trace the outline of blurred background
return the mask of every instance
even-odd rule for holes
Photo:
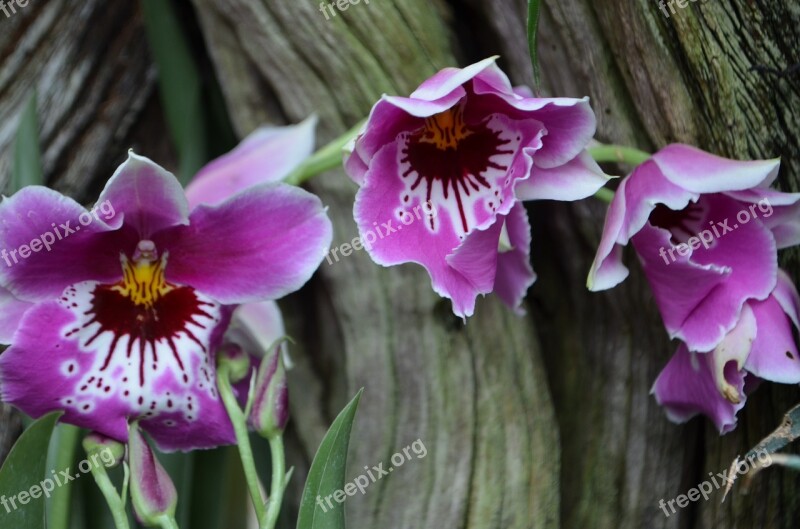
[[[720,492],[667,518],[657,506],[723,470],[777,426],[785,412],[800,399],[799,388],[766,384],[759,388],[739,415],[738,430],[721,438],[710,423],[699,418],[679,427],[668,422],[648,390],[673,351],[646,286],[634,265],[631,278],[610,293],[591,294],[583,287],[603,222],[604,204],[590,200],[577,204],[531,203],[534,266],[540,277],[529,293],[527,317],[514,316],[494,299],[482,300],[466,327],[432,291],[426,273],[414,265],[382,269],[363,252],[326,264],[301,292],[281,302],[290,332],[299,344],[291,349],[295,365],[289,376],[292,417],[286,442],[289,462],[296,467],[282,516],[283,527],[293,527],[307,467],[331,421],[361,386],[365,389],[352,436],[348,480],[420,439],[427,449],[426,457],[406,464],[345,503],[351,528],[511,529],[522,528],[796,528],[800,515],[800,480],[792,471],[772,469],[757,477],[746,496],[737,491],[723,504]],[[533,81],[526,44],[524,0],[373,0],[322,7],[316,0],[31,0],[23,6],[4,0],[15,8],[0,11],[0,186],[9,190],[17,134],[26,114],[35,119],[41,150],[41,166],[46,184],[89,204],[131,148],[170,169],[185,182],[208,160],[228,150],[258,125],[296,123],[314,112],[319,116],[319,146],[361,120],[382,93],[406,95],[440,67],[467,64],[494,54],[516,84]],[[687,142],[724,156],[744,159],[782,157],[781,189],[800,190],[800,37],[800,3],[747,0],[692,2],[666,17],[657,0],[546,0],[541,11],[539,52],[545,94],[590,98],[599,120],[598,140],[653,150],[671,142]],[[163,458],[179,488],[179,524],[192,529],[244,528],[247,501],[236,451],[231,448]],[[309,187],[330,207],[337,245],[358,235],[351,211],[356,188],[340,169],[315,178]],[[73,528],[107,528],[109,520],[85,515],[106,510],[90,478],[72,485]],[[24,424],[18,414],[0,403],[0,461]],[[781,261],[798,281],[798,255],[787,251]],[[268,448],[257,445],[263,476],[269,476]],[[75,435],[61,426],[58,435]]]

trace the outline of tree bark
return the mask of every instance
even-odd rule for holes
[[[602,228],[603,206],[588,200],[576,205],[531,204],[534,237],[533,260],[540,279],[530,292],[529,317],[517,318],[491,297],[481,302],[465,327],[431,291],[428,276],[414,265],[382,269],[361,252],[323,267],[311,284],[283,304],[292,334],[298,338],[297,367],[290,374],[293,425],[290,463],[298,467],[288,498],[295,507],[309,462],[332,417],[360,387],[366,387],[353,436],[349,477],[355,477],[364,466],[389,465],[390,456],[420,438],[429,454],[405,465],[346,503],[350,527],[571,528],[710,528],[795,527],[799,515],[797,475],[774,469],[758,477],[748,497],[737,494],[720,506],[721,492],[666,517],[659,506],[719,472],[771,431],[800,395],[797,388],[765,384],[750,399],[735,432],[721,438],[704,419],[672,426],[648,392],[672,351],[645,281],[631,259],[632,277],[610,293],[590,294],[582,287]],[[794,35],[800,21],[798,4],[746,0],[695,2],[665,18],[655,1],[547,0],[542,11],[540,50],[545,92],[565,96],[590,96],[598,117],[598,139],[653,149],[678,140],[735,158],[784,158],[779,186],[787,190],[800,189],[798,129],[800,51]],[[316,111],[320,118],[320,143],[332,138],[362,118],[381,93],[406,94],[438,68],[470,62],[496,53],[516,83],[532,82],[525,41],[525,0],[468,0],[464,1],[380,0],[354,5],[327,21],[316,3],[287,0],[193,0],[208,53],[213,61],[234,126],[241,137],[263,123],[295,122]],[[30,4],[0,25],[0,176],[7,178],[18,116],[34,88],[38,91],[41,136],[48,184],[81,200],[91,200],[131,147],[173,169],[176,163],[155,89],[156,76],[136,2],[53,1]],[[355,187],[340,170],[316,178],[310,187],[330,206],[337,245],[358,235],[351,215]],[[0,455],[19,425],[0,407]],[[798,254],[787,252],[782,263],[798,277]]]

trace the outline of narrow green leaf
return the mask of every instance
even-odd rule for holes
[[[0,527],[20,529],[45,529],[45,502],[40,485],[45,478],[49,443],[60,412],[48,415],[38,420],[22,434],[12,449],[8,457],[0,470]],[[31,494],[40,496],[34,499]],[[32,487],[38,487],[38,493]]]
[[[540,4],[540,0],[528,0],[528,14],[527,29],[529,52],[533,69],[534,81],[534,92],[538,95],[540,88],[540,75],[537,48],[537,33],[539,18]]]
[[[192,54],[191,48],[172,2],[163,0],[142,0],[142,5],[147,36],[159,73],[159,89],[165,110],[166,120],[180,157],[179,179],[185,185],[191,178],[207,161],[207,129],[206,114],[203,102],[203,86],[201,76]]]
[[[333,501],[330,509],[325,503],[325,510],[319,504],[316,498],[322,498],[344,488],[347,457],[352,426],[360,399],[363,392],[363,387],[334,421],[322,442],[311,466],[304,490],[300,508],[297,529],[345,529],[344,505]]]
[[[79,427],[68,424],[62,423],[57,425],[51,437],[48,459],[48,468],[56,473],[71,467],[75,461],[76,451],[82,433]],[[68,529],[69,525],[73,484],[69,482],[54,490],[46,504],[46,510],[48,529]]]
[[[9,192],[11,194],[28,185],[43,185],[43,172],[39,142],[37,112],[37,99],[35,91],[28,101],[24,110],[18,127],[15,141],[14,160]]]

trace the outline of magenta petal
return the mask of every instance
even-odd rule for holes
[[[250,355],[260,358],[264,357],[275,342],[286,335],[283,319],[280,309],[275,301],[268,301],[264,302],[248,303],[239,306],[235,309],[230,327],[226,333],[226,339],[238,344]]]
[[[547,131],[542,150],[537,154],[536,165],[545,168],[551,168],[563,165],[578,156],[595,134],[596,126],[596,118],[587,98],[580,99],[568,98],[526,98],[514,93],[504,74],[495,66],[487,69],[476,76],[473,82],[474,93],[479,97],[478,104],[484,107],[483,112],[501,112],[517,119],[523,118],[539,120]]]
[[[702,307],[713,290],[724,284],[725,280],[731,273],[729,269],[695,263],[687,256],[680,256],[675,252],[676,259],[673,263],[669,256],[665,258],[661,256],[661,248],[671,249],[670,235],[666,230],[654,227],[648,224],[634,237],[633,241],[652,289],[666,327],[671,337],[680,337],[684,323]],[[738,316],[738,310],[732,315],[728,315],[723,328],[709,321],[705,330],[707,334],[705,341],[709,343],[702,348],[692,347],[694,350],[711,351],[728,330],[732,328]],[[705,308],[707,312],[713,312],[713,306]]]
[[[701,412],[714,422],[720,433],[727,433],[733,430],[737,424],[736,414],[744,407],[746,399],[744,398],[745,372],[736,369],[735,361],[728,363],[724,370],[726,381],[734,387],[742,397],[739,403],[735,404],[725,399],[718,391],[710,364],[712,360],[710,353],[690,353],[682,343],[675,354],[656,380],[652,390],[658,403],[663,406],[670,420],[682,424]]]
[[[191,209],[201,203],[212,205],[217,204],[245,189],[260,183],[279,182],[301,163],[313,153],[317,118],[313,116],[299,124],[285,127],[263,127],[256,130],[246,138],[231,152],[211,162],[201,169],[186,189],[186,195]]]
[[[484,230],[476,230],[467,235],[465,239],[445,260],[450,267],[461,274],[474,288],[476,294],[486,294],[492,292],[495,282],[500,234],[503,226],[504,218],[500,215],[495,223]]]
[[[149,239],[154,233],[169,227],[187,224],[189,208],[183,189],[177,179],[171,174],[147,158],[135,154],[131,151],[127,160],[116,171],[106,185],[97,203],[109,202],[127,225],[133,227],[141,239]]]
[[[367,163],[356,151],[356,140],[354,139],[344,147],[343,166],[346,173],[350,176],[353,181],[360,185],[363,184],[363,180],[369,168]]]
[[[776,240],[777,248],[782,249],[800,244],[800,193],[786,193],[766,188],[755,188],[749,190],[725,193],[729,196],[743,203],[742,211],[747,211],[752,218],[756,218],[771,230]]]
[[[410,96],[411,98],[428,101],[435,101],[447,96],[453,92],[458,90],[463,84],[471,80],[483,71],[491,67],[495,64],[497,57],[495,56],[483,60],[461,69],[457,68],[446,68],[441,70],[421,84]]]
[[[548,200],[571,201],[580,200],[593,195],[608,182],[609,178],[594,160],[586,151],[582,151],[578,156],[563,165],[548,169],[534,167],[530,178],[519,183],[516,189],[516,195],[519,200]]]
[[[431,275],[434,291],[453,300],[455,314],[462,316],[471,316],[477,295],[491,289],[495,267],[480,272],[476,269],[467,270],[465,263],[456,257],[456,266],[463,268],[469,278],[448,264],[447,259],[462,243],[462,237],[469,237],[476,229],[488,232],[475,236],[481,240],[490,236],[495,238],[492,254],[482,256],[489,262],[496,259],[499,232],[490,234],[488,230],[497,222],[497,218],[509,210],[515,202],[513,192],[515,181],[526,177],[531,163],[530,156],[516,147],[508,150],[516,153],[509,163],[505,160],[506,170],[490,169],[481,174],[488,186],[461,196],[461,208],[457,207],[458,199],[451,186],[447,199],[438,180],[428,189],[422,185],[413,186],[417,178],[414,172],[400,167],[403,142],[396,142],[385,146],[371,162],[364,184],[357,194],[354,214],[362,240],[374,261],[385,266],[414,262],[423,265]],[[519,144],[538,146],[540,130],[536,122],[516,122],[500,116],[493,116],[488,122],[491,127],[513,136]],[[512,155],[504,154],[505,158],[495,157],[498,163]],[[432,208],[424,207],[429,196]]]
[[[266,184],[249,189],[216,206],[201,205],[192,211],[190,225],[167,230],[154,237],[157,248],[166,248],[171,253],[167,273],[170,281],[191,286],[224,304],[235,304],[279,298],[302,287],[320,264],[328,250],[332,237],[332,225],[318,197],[296,187],[282,184]]]
[[[374,261],[378,264],[385,266],[414,262],[425,267],[431,278],[433,290],[442,296],[452,299],[455,314],[464,317],[471,316],[474,311],[475,299],[478,294],[474,286],[461,274],[447,264],[446,258],[461,242],[457,236],[448,216],[434,217],[438,223],[438,230],[433,234],[422,224],[431,220],[425,215],[407,226],[384,218],[381,213],[382,209],[375,206],[385,200],[378,187],[367,184],[361,188],[356,197],[355,214],[361,240],[365,242],[365,247]],[[387,162],[392,160],[385,160],[390,151],[383,150],[377,159]],[[419,207],[418,203],[412,203],[409,207]],[[397,192],[402,184],[397,182]]]
[[[99,285],[92,281],[70,286],[58,300],[38,304],[25,313],[11,347],[0,356],[0,385],[3,399],[35,418],[57,409],[65,411],[62,421],[95,431],[123,442],[127,441],[127,422],[139,418],[163,450],[207,448],[234,442],[233,431],[216,390],[215,369],[213,354],[229,321],[230,310],[195,292],[198,303],[191,317],[180,323],[172,312],[172,321],[181,325],[162,336],[155,336],[151,341],[103,327],[102,321],[108,321],[110,308],[100,311],[96,305]],[[174,310],[185,310],[184,306],[172,304]]]
[[[494,292],[511,308],[519,314],[524,314],[521,304],[529,288],[537,279],[530,263],[531,229],[529,224],[527,212],[521,203],[517,203],[505,218],[505,224],[511,249],[500,253],[497,259],[497,271],[494,288]]]
[[[772,292],[772,297],[779,303],[783,310],[797,328],[800,329],[800,297],[794,283],[785,271],[778,269],[776,289]]]
[[[106,219],[101,212],[94,216],[76,202],[52,190],[37,186],[29,186],[0,202],[0,248],[0,283],[21,300],[34,301],[55,298],[69,285],[82,280],[110,281],[120,277],[119,253],[128,239],[118,231],[113,232],[107,221],[119,221],[119,216]]]
[[[426,118],[449,109],[456,105],[466,94],[466,90],[460,86],[455,88],[452,92],[439,99],[433,100],[416,99],[412,97],[390,96],[383,95],[382,100],[390,104],[403,111],[410,116],[417,118]]]
[[[55,301],[38,304],[26,313],[15,336],[15,343],[0,355],[0,389],[3,401],[17,407],[34,419],[53,411],[64,410],[62,421],[94,431],[125,443],[128,438],[128,425],[127,418],[132,412],[131,407],[116,394],[98,401],[96,397],[78,398],[76,386],[82,374],[91,369],[95,357],[81,351],[76,340],[64,338],[61,330],[75,321],[73,315]]]
[[[620,183],[608,211],[601,240],[587,282],[589,289],[595,291],[603,290],[613,287],[627,277],[628,271],[621,259],[623,246],[644,227],[657,204],[661,204],[670,209],[679,211],[698,198],[697,194],[691,193],[669,182],[661,173],[653,162],[647,161],[635,169],[633,173]]]
[[[201,449],[206,449],[235,444],[236,442],[234,431],[226,410],[219,400],[203,396],[198,402],[198,407],[204,410],[201,420],[193,421],[180,420],[181,416],[177,414],[172,415],[164,413],[157,418],[141,420],[140,424],[143,429],[148,432],[162,452],[173,452],[177,451],[186,452]],[[242,404],[246,399],[246,392],[239,391],[236,397]]]
[[[651,160],[657,164],[666,178],[678,186],[695,193],[711,193],[744,190],[760,186],[766,187],[777,177],[780,160],[737,161],[716,156],[688,145],[672,144],[662,149],[652,156]]]
[[[800,358],[794,338],[791,320],[773,296],[760,302],[753,301],[749,303],[756,317],[758,329],[756,338],[752,345],[752,349],[745,366],[747,370],[760,378],[774,382],[795,384],[800,383]]]
[[[722,195],[710,195],[703,198],[700,205],[707,205],[706,218],[710,222],[729,220],[731,230],[714,239],[707,250],[701,245],[688,256],[681,256],[673,249],[667,230],[648,225],[632,239],[671,337],[683,340],[692,351],[708,351],[714,348],[728,331],[732,329],[738,319],[742,307],[748,299],[765,299],[775,287],[777,272],[775,243],[770,231],[756,220],[734,228],[736,215],[740,208],[738,203]]]
[[[622,263],[623,251],[623,245],[627,243],[627,236],[621,232],[625,224],[626,206],[625,190],[628,180],[624,179],[620,184],[607,211],[601,238],[596,254],[587,278],[587,288],[592,291],[599,291],[611,288],[622,282],[629,274],[627,267]]]
[[[18,299],[6,289],[0,287],[0,344],[10,344],[13,336],[16,331],[25,312],[34,305]]]

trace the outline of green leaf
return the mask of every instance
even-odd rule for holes
[[[48,469],[57,472],[70,468],[75,461],[76,451],[82,433],[79,427],[62,423],[57,425],[51,437],[48,459]],[[69,482],[54,490],[46,504],[46,512],[48,524],[48,529],[68,529],[69,525],[73,484]]]
[[[317,502],[318,497],[322,498],[344,488],[347,457],[352,426],[360,399],[363,392],[363,387],[349,404],[342,411],[334,421],[322,442],[312,464],[304,490],[300,508],[297,529],[345,529],[344,505],[337,502],[332,502],[332,508],[323,509]]]
[[[180,157],[179,180],[185,185],[207,160],[207,132],[206,111],[203,99],[203,85],[201,76],[192,54],[191,47],[172,3],[164,0],[143,0],[142,4],[146,31],[159,73],[159,86],[161,97],[165,110],[166,120]]]
[[[61,413],[56,411],[38,420],[22,434],[12,449],[8,457],[0,470],[0,503],[0,527],[20,529],[45,529],[45,497],[36,498],[29,497],[33,485],[38,487],[45,478],[49,443],[57,420]],[[25,496],[22,503],[20,496],[24,491]]]
[[[537,33],[539,18],[540,4],[540,0],[528,0],[528,14],[527,29],[529,52],[533,69],[534,81],[534,92],[538,95],[540,87],[540,75],[537,51]]]
[[[14,193],[27,185],[43,185],[43,172],[38,132],[37,107],[37,99],[35,91],[28,101],[22,114],[20,123],[18,127],[15,141],[14,160],[9,192]]]

